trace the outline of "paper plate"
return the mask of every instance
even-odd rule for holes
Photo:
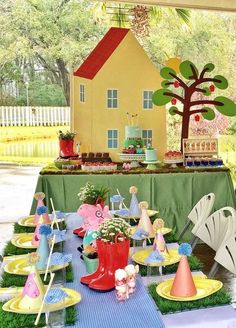
[[[10,274],[21,275],[28,275],[30,272],[31,267],[27,262],[27,257],[23,257],[25,258],[19,258],[11,261],[4,266],[4,271],[10,273]],[[49,271],[54,272],[62,269],[68,266],[69,265],[68,261],[67,263],[61,265],[51,266],[49,269]],[[41,274],[45,273],[45,270],[39,270],[37,271]]]
[[[19,225],[29,227],[36,227],[36,224],[34,222],[34,215],[29,215],[31,216],[26,216],[19,219],[18,222]],[[64,221],[64,218],[60,219],[55,220],[55,223],[59,223]],[[51,222],[50,223],[51,225]]]
[[[163,235],[164,235],[172,231],[172,229],[170,228],[165,227],[159,230],[162,234]],[[137,226],[133,226],[132,228],[131,226],[131,235],[133,235],[137,229]],[[146,238],[146,239],[150,238],[154,238],[155,237],[155,233],[154,235],[150,235],[144,238]]]
[[[67,296],[63,301],[57,303],[45,305],[42,312],[43,313],[44,313],[46,309],[47,312],[52,312],[60,310],[64,308],[69,307],[78,303],[81,301],[81,294],[76,291],[72,289],[66,288],[62,288],[62,290],[68,294],[68,298]],[[19,308],[19,303],[22,298],[21,294],[20,296],[15,297],[7,302],[2,307],[4,311],[17,313],[24,314],[37,314],[40,308],[36,309],[30,309],[32,310],[23,309]]]
[[[181,257],[178,253],[178,249],[170,249],[169,251],[168,249],[168,254],[166,257],[164,253],[163,255],[166,261],[161,262],[157,262],[148,264],[148,266],[156,267],[157,266],[166,266],[179,262]],[[151,249],[153,248],[147,248],[133,254],[132,259],[134,261],[139,264],[147,266],[147,265],[145,262],[145,260],[153,250]]]
[[[119,215],[119,210],[114,210],[116,211],[110,211],[111,213],[112,214],[121,218],[126,219],[140,219],[140,215],[138,216],[125,216]],[[149,217],[151,217],[159,213],[157,212],[159,211],[153,210],[147,210],[147,213]]]
[[[171,300],[176,301],[192,301],[207,297],[208,296],[216,292],[221,289],[223,285],[221,281],[215,280],[197,276],[193,276],[193,279],[197,290],[197,294],[195,296],[189,297],[178,297],[170,295],[170,292],[173,282],[174,279],[169,279],[161,283],[157,286],[156,291],[161,297]]]
[[[20,248],[36,249],[39,246],[37,245],[32,245],[33,233],[21,233],[19,234],[14,234],[12,239],[11,240],[12,244]]]

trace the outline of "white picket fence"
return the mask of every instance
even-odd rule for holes
[[[66,125],[70,125],[70,107],[42,107],[20,106],[0,106],[0,126],[4,127],[15,126],[47,126]]]

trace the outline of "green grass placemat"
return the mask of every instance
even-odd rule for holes
[[[188,258],[188,260],[190,267],[191,271],[198,271],[202,269],[203,268],[203,264],[196,256],[192,255],[191,254]],[[177,271],[178,263],[170,265],[169,265],[165,267],[162,267],[162,273],[165,274],[175,273]],[[142,277],[147,275],[147,266],[141,265],[139,265],[139,271]],[[159,273],[159,268],[157,267],[152,267],[151,270],[151,274],[154,275],[158,275]]]
[[[10,274],[6,272],[4,272],[1,277],[0,286],[1,287],[11,287],[15,286],[20,287],[24,286],[27,279],[27,274],[26,276]],[[66,267],[65,274],[65,278],[66,282],[72,282],[74,279],[72,264],[71,263]],[[60,280],[63,279],[62,274],[63,274],[61,269],[60,271],[55,272],[55,276],[54,281]],[[49,274],[45,283],[46,284],[48,284],[50,279]],[[42,281],[44,275],[41,275]]]
[[[28,227],[22,226],[17,223],[15,223],[14,226],[14,233],[18,234],[19,233],[33,233],[35,231],[35,227]]]
[[[36,315],[28,314],[20,314],[8,312],[5,312],[2,308],[3,303],[0,303],[0,325],[1,327],[12,328],[25,328],[40,327],[44,327],[45,325],[45,316],[46,315],[42,314],[38,325],[34,327],[34,323],[36,319]],[[73,306],[66,308],[65,319],[66,326],[67,325],[74,325],[77,319],[76,316],[76,310],[75,306]]]
[[[173,301],[163,298],[157,294],[156,289],[157,285],[158,284],[154,283],[148,286],[148,289],[150,294],[154,300],[158,308],[161,312],[163,314],[179,312],[183,311],[203,308],[216,306],[230,304],[231,302],[231,298],[228,292],[223,288],[217,292],[205,298],[194,301],[186,301],[182,302],[178,301]]]

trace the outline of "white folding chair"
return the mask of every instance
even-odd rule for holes
[[[214,193],[210,193],[208,194],[203,196],[193,208],[189,214],[188,217],[189,220],[184,227],[181,233],[180,232],[179,240],[183,238],[184,235],[192,223],[193,225],[194,223],[194,228],[199,226],[201,223],[203,221],[209,216],[212,210],[214,204],[215,198],[215,197]],[[196,245],[197,240],[196,237],[192,243],[192,247]]]
[[[231,229],[231,234],[233,233],[236,227],[236,222],[234,216],[235,209],[229,207],[225,207],[218,210],[211,215],[199,226],[197,230],[193,231],[194,229],[192,231],[195,235],[210,247],[214,250],[217,251],[221,245],[224,240],[228,237]],[[235,228],[234,225],[234,220],[235,222]]]
[[[230,207],[231,208],[227,207],[229,208],[226,208],[230,213],[228,224],[228,228],[226,233],[220,246],[217,251],[214,259],[215,261],[210,271],[209,275],[210,277],[214,277],[218,269],[220,264],[233,273],[236,274],[236,253],[235,249],[236,237],[236,210]]]

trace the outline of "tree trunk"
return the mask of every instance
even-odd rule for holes
[[[188,138],[189,130],[190,113],[190,108],[185,105],[184,107],[183,114],[184,114],[182,119],[182,123],[181,140],[181,153],[183,149],[183,140],[184,138]]]
[[[68,107],[70,104],[70,88],[69,73],[66,67],[66,66],[65,62],[61,59],[57,59],[57,65],[60,73],[61,83]]]

